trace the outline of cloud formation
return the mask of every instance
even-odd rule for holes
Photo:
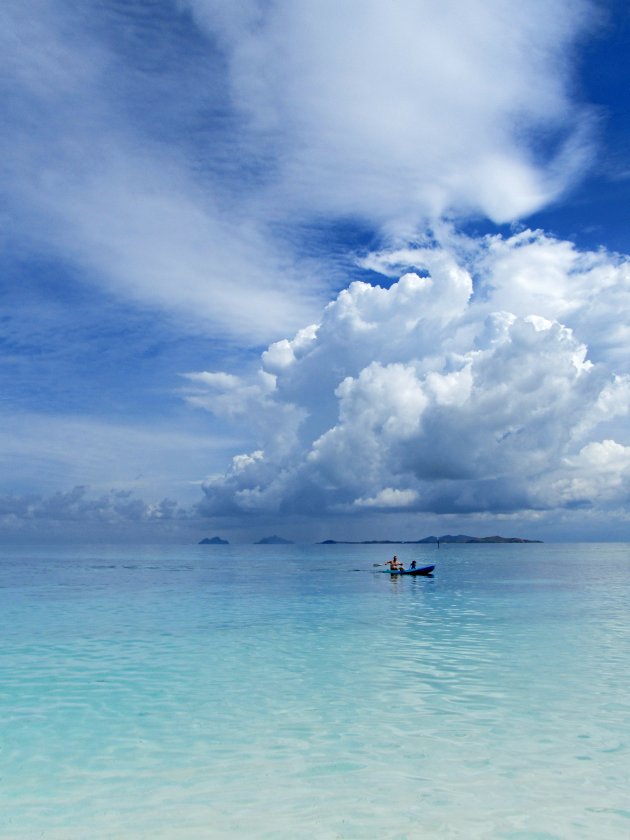
[[[312,3],[307,0],[244,1],[236,8],[226,0],[186,0],[200,24],[220,42],[228,58],[230,91],[251,135],[269,156],[268,193],[293,212],[358,217],[399,230],[442,215],[480,213],[500,223],[529,214],[560,194],[589,158],[589,111],[571,101],[568,54],[577,36],[593,23],[593,9],[588,2],[534,2],[520,8],[507,0],[473,0],[463,5],[455,0],[435,4],[429,0],[401,0],[393,5],[375,0]]]
[[[489,512],[539,511],[619,504],[626,487],[628,364],[629,267],[627,259],[604,251],[587,252],[535,230],[474,240],[455,232],[463,220],[514,221],[550,204],[580,179],[592,156],[595,116],[576,96],[572,50],[597,24],[597,6],[588,0],[534,0],[521,9],[509,0],[457,2],[333,0],[177,0],[86,3],[71,9],[59,0],[7,0],[1,15],[3,125],[0,143],[3,197],[12,211],[6,230],[10,265],[31,272],[34,292],[72,310],[82,283],[167,320],[185,333],[208,334],[208,371],[176,362],[188,404],[220,416],[212,458],[201,444],[157,438],[138,459],[135,435],[121,434],[128,457],[105,463],[118,446],[103,446],[103,433],[76,458],[72,423],[57,415],[67,432],[50,445],[53,405],[41,420],[47,433],[26,435],[16,414],[3,451],[9,463],[22,452],[31,480],[12,489],[37,486],[43,470],[67,483],[123,488],[182,476],[182,456],[190,477],[202,462],[216,471],[220,445],[237,453],[228,469],[207,479],[201,510],[206,514],[374,514],[380,511]],[[350,281],[339,269],[357,242],[371,241],[372,252],[352,265],[350,277],[382,275],[382,286]],[[58,506],[94,515],[82,493],[58,499]],[[250,376],[251,348],[265,346],[258,369]],[[42,495],[24,515],[54,510]],[[122,503],[106,496],[101,509],[116,513]]]
[[[13,414],[0,413],[0,496],[28,496],[33,488],[40,497],[49,497],[57,491],[78,486],[89,486],[96,495],[106,494],[111,489],[158,498],[175,494],[182,503],[194,500],[198,493],[198,483],[213,463],[224,463],[224,448],[239,446],[238,440],[223,434],[209,435],[206,430],[187,430],[182,421],[175,425],[166,418],[154,418],[150,426],[142,421],[121,423],[118,418],[96,419],[64,414],[17,412]]]
[[[229,119],[209,121],[203,114],[227,109],[216,76],[221,68],[209,45],[189,44],[194,34],[181,23],[181,10],[155,5],[151,28],[135,3],[109,8],[115,34],[108,34],[104,9],[74,14],[59,0],[31,0],[26,4],[10,0],[3,9],[0,35],[3,69],[0,85],[4,100],[3,127],[0,136],[2,194],[12,208],[11,236],[20,248],[41,250],[78,270],[78,277],[137,305],[159,309],[218,336],[255,344],[296,326],[315,312],[325,287],[308,267],[267,229],[265,212],[253,213],[237,199],[247,179],[241,172],[237,138],[231,135]],[[123,47],[111,45],[127,30],[139,37],[140,53],[123,54]],[[193,129],[205,132],[203,153],[193,147],[190,135]],[[163,51],[170,49],[182,60],[163,67]],[[160,44],[157,32],[172,30],[171,40]],[[149,118],[147,96],[159,113]]]
[[[61,491],[45,496],[37,494],[23,495],[6,495],[0,497],[0,523],[3,528],[19,527],[37,520],[45,520],[49,522],[75,522],[81,524],[102,524],[113,525],[130,522],[143,522],[181,520],[188,518],[188,512],[172,500],[166,498],[154,503],[148,503],[134,496],[130,491],[112,490],[99,496],[93,496],[87,486],[77,486],[68,491]]]
[[[206,409],[249,423],[252,418],[258,431],[256,451],[236,457],[226,473],[206,481],[200,510],[207,515],[275,512],[318,515],[369,510],[472,514],[529,512],[585,506],[608,508],[623,505],[627,499],[630,391],[630,362],[623,352],[630,305],[630,260],[603,252],[587,253],[535,230],[505,238],[490,236],[479,242],[446,232],[444,240],[389,254],[373,254],[367,262],[388,273],[405,263],[412,268],[387,289],[356,281],[325,308],[320,322],[270,346],[262,356],[259,374],[268,384],[264,393],[252,383],[205,374],[214,396],[207,391]],[[592,311],[611,328],[601,332],[592,328]],[[286,428],[277,418],[292,417]]]
[[[313,318],[340,280],[331,255],[304,253],[302,236],[309,226],[351,219],[370,225],[378,236],[405,235],[442,216],[480,214],[499,222],[532,212],[558,196],[580,174],[590,156],[590,114],[571,100],[568,56],[577,37],[593,22],[587,0],[538,0],[520,9],[507,0],[435,3],[404,0],[393,5],[371,0],[345,2],[192,0],[152,5],[149,16],[144,3],[91,4],[71,13],[60,0],[11,0],[4,6],[0,42],[5,63],[3,131],[0,140],[5,196],[13,208],[13,237],[80,269],[78,276],[132,302],[202,323],[218,336],[256,345],[293,331]]]

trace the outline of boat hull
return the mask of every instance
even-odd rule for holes
[[[423,576],[430,575],[433,571],[435,569],[435,565],[431,565],[427,566],[414,569],[395,570],[382,570],[387,574],[399,576],[405,575],[410,576]]]

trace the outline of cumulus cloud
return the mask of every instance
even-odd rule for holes
[[[552,491],[560,497],[565,505],[583,507],[590,506],[592,500],[597,499],[600,504],[625,504],[630,496],[630,446],[624,446],[612,440],[607,439],[602,441],[594,441],[587,444],[574,456],[567,458],[562,476],[554,482]]]
[[[540,511],[586,504],[608,506],[625,502],[627,492],[628,448],[627,414],[630,408],[630,362],[621,354],[624,336],[614,325],[628,323],[629,260],[603,252],[586,253],[537,231],[527,231],[505,239],[491,236],[480,242],[457,239],[369,259],[385,271],[406,262],[421,273],[408,272],[386,289],[356,281],[325,308],[320,322],[272,346],[261,356],[261,371],[273,384],[239,420],[248,423],[255,414],[260,429],[265,415],[276,419],[267,438],[260,436],[255,453],[236,457],[226,473],[206,481],[200,510],[205,513],[283,513],[316,514],[379,509],[453,513]],[[592,331],[588,312],[594,308],[612,324],[608,336]],[[284,440],[277,421],[284,411],[293,418]],[[215,389],[222,379],[215,375],[207,379]],[[223,392],[230,399],[233,382]],[[539,254],[549,254],[549,265]]]
[[[603,248],[596,251],[580,251],[573,242],[559,239],[540,230],[523,230],[509,237],[491,235],[478,239],[463,236],[443,225],[436,237],[442,248],[429,244],[371,253],[362,260],[362,265],[390,278],[409,268],[435,271],[435,259],[449,260],[464,265],[476,279],[474,312],[478,317],[483,312],[490,313],[504,311],[523,317],[534,314],[560,322],[572,328],[588,346],[590,359],[612,364],[617,369],[628,370],[627,348],[630,341],[630,325],[621,315],[630,309],[630,260],[627,255],[611,253]]]

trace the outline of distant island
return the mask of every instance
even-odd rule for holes
[[[390,539],[376,540],[354,541],[328,540],[322,541],[319,545],[336,544],[370,545],[391,544],[403,544],[407,545],[426,544],[455,543],[459,544],[478,543],[542,543],[542,540],[535,540],[516,537],[503,537],[498,535],[485,537],[478,537],[459,534],[461,535],[446,535],[438,537],[432,536],[417,540],[388,540]]]
[[[478,537],[460,534],[460,535],[429,536],[418,540],[393,540],[389,539],[354,541],[327,539],[317,544],[322,545],[332,545],[336,544],[345,545],[407,545],[453,543],[461,544],[478,543],[540,543],[544,541],[513,537],[492,536],[484,537]],[[275,534],[258,540],[255,545],[293,545],[293,541],[285,539]],[[207,537],[199,541],[198,545],[230,545],[228,541],[217,536],[211,538]]]

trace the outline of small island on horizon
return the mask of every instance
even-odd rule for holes
[[[317,545],[413,545],[450,543],[461,544],[516,543],[541,544],[542,540],[531,539],[516,537],[505,537],[497,535],[483,537],[479,537],[462,534],[456,535],[447,534],[439,537],[431,536],[416,540],[404,540],[382,539],[364,540],[360,541],[327,539],[317,543]],[[254,545],[294,545],[293,541],[285,539],[277,535],[260,538]],[[201,545],[230,545],[229,541],[218,536],[202,538],[197,544]]]
[[[388,539],[376,540],[353,541],[337,540],[328,539],[317,544],[321,545],[338,544],[365,545],[390,544],[396,545],[400,544],[407,545],[453,543],[461,544],[480,543],[542,543],[542,540],[527,539],[518,537],[504,537],[496,535],[485,537],[478,537],[467,535],[449,535],[451,534],[438,537],[430,536],[416,540],[392,540]]]
[[[263,537],[253,544],[258,545],[288,545],[295,544],[290,540],[285,539],[277,535],[273,535],[271,536]],[[230,545],[229,541],[221,538],[218,536],[211,537],[213,538],[205,537],[198,542],[198,545]]]

